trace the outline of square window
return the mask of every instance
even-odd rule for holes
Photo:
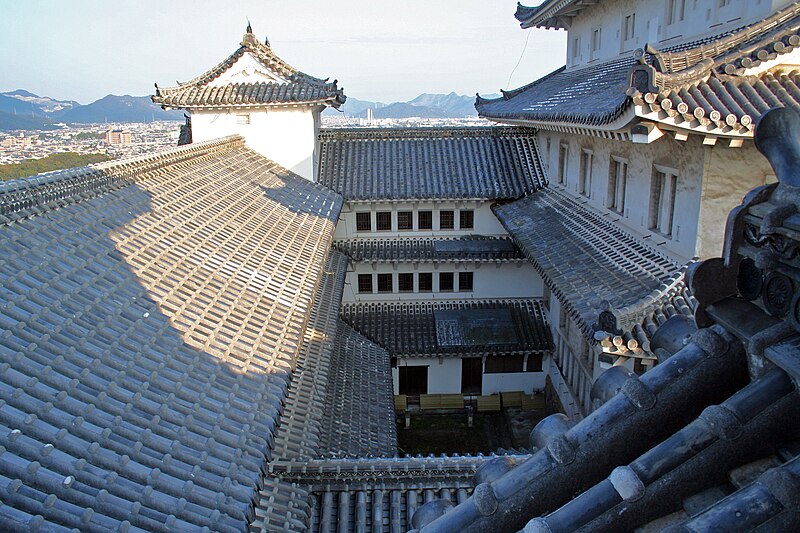
[[[470,210],[465,211],[463,209],[459,214],[460,229],[474,229],[474,212]]]
[[[440,212],[440,230],[450,230],[454,229],[454,211],[450,210],[444,210]]]
[[[398,276],[398,288],[399,292],[413,292],[413,273],[400,273]]]
[[[391,231],[391,212],[387,211],[380,211],[376,213],[377,231]]]
[[[454,273],[450,272],[440,272],[439,275],[439,292],[452,292],[454,289]]]
[[[250,114],[237,114],[236,117],[236,121],[237,125],[248,125],[251,123],[250,120]]]
[[[464,292],[469,292],[473,291],[473,281],[474,279],[473,272],[460,272],[458,277],[459,281],[459,291]]]
[[[373,293],[372,274],[358,274],[358,293]]]
[[[413,230],[413,211],[399,211],[397,214],[397,218],[398,230]]]
[[[392,274],[377,274],[378,280],[377,279],[378,286],[378,292],[380,293],[393,292]]]
[[[433,278],[432,273],[418,273],[418,292],[432,292],[433,288]]]
[[[418,230],[432,230],[432,211],[426,211],[418,211]]]
[[[357,212],[356,215],[356,226],[357,231],[372,231],[371,216],[371,212]]]
[[[523,367],[524,355],[518,354],[513,355],[506,355],[490,356],[486,358],[484,372],[488,374],[491,373],[515,373],[523,371]]]

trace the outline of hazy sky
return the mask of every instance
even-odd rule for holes
[[[517,0],[261,0],[230,2],[197,0],[0,0],[0,92],[23,88],[37,94],[88,103],[108,94],[151,95],[154,81],[163,87],[193,78],[221,61],[238,48],[248,17],[259,40],[267,36],[276,53],[294,67],[315,76],[337,78],[349,97],[387,102],[408,100],[423,92],[468,94],[497,92],[508,87],[509,77],[524,51],[523,57],[510,82],[510,88],[521,86],[564,64],[566,35],[564,31],[521,30],[513,16]]]

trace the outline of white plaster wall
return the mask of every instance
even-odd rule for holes
[[[418,358],[398,359],[398,366],[428,366],[428,394],[461,394],[461,359],[456,357],[444,357],[440,358]],[[533,390],[544,390],[549,361],[548,357],[543,362],[543,372],[500,373],[496,374],[483,374],[482,387],[482,395],[488,395],[500,392],[522,391],[529,395]],[[395,367],[392,371],[394,394],[399,394],[399,371]]]
[[[347,202],[344,206],[338,221],[334,238],[339,239],[356,238],[423,237],[458,237],[468,235],[509,236],[491,210],[491,201],[465,200],[463,201],[427,201],[405,202]],[[392,231],[356,232],[356,212],[372,211],[372,229],[376,228],[375,211],[392,211]],[[397,211],[414,211],[413,220],[414,231],[397,231]],[[439,230],[439,210],[455,210],[455,230]],[[433,211],[433,229],[421,231],[417,229],[417,211]],[[474,228],[461,230],[459,226],[459,210],[472,210],[474,214]]]
[[[505,263],[474,263],[470,262],[458,263],[453,262],[437,263],[375,263],[357,262],[352,264],[347,274],[342,303],[366,302],[424,301],[515,298],[534,298],[541,297],[543,284],[542,279],[529,262]],[[415,293],[398,292],[398,273],[419,273],[421,272],[433,272],[433,292],[418,292],[417,275],[414,276]],[[377,291],[377,273],[392,273],[394,293],[358,293],[358,274],[373,274],[373,290]],[[439,292],[438,281],[438,272],[454,272],[454,284],[457,290],[450,292]],[[458,273],[461,271],[473,272],[473,291],[463,292],[458,290]]]
[[[416,358],[398,359],[397,366],[428,366],[428,394],[456,394],[461,392],[461,360],[456,357],[443,357],[440,364],[440,358]],[[397,368],[393,368],[392,372],[394,391],[395,394],[399,394],[399,373]]]
[[[533,390],[544,390],[545,386],[547,372],[501,373],[483,374],[482,395],[489,395],[501,392],[523,391],[526,394],[531,394]],[[543,364],[543,370],[547,370],[547,360]]]
[[[193,142],[199,142],[234,134],[242,135],[248,147],[307,179],[314,180],[314,159],[320,110],[286,108],[286,109],[255,110],[197,111],[191,113]],[[237,124],[237,116],[239,114],[250,114],[250,124]]]
[[[625,55],[649,42],[661,48],[721,33],[756,21],[789,4],[793,0],[731,0],[729,6],[719,7],[719,0],[674,0],[678,2],[685,2],[684,20],[668,25],[667,8],[669,2],[665,0],[619,0],[600,2],[581,11],[573,21],[569,31],[567,57],[567,65],[579,67],[620,55]],[[636,26],[634,39],[622,42],[624,17],[632,13],[636,14]],[[592,56],[590,50],[592,29],[602,27],[601,49]],[[572,62],[574,41],[580,34],[580,54],[576,62]]]
[[[699,136],[690,136],[687,141],[677,141],[667,135],[650,144],[634,145],[630,142],[616,141],[585,136],[543,131],[539,133],[541,145],[546,146],[546,139],[550,137],[551,148],[549,158],[551,186],[558,187],[558,145],[568,144],[567,179],[564,185],[570,193],[588,201],[590,205],[633,233],[647,238],[651,243],[683,260],[688,260],[697,255],[697,236],[704,168],[705,149]],[[650,193],[654,164],[676,170],[678,179],[672,237],[667,237],[649,229]],[[607,208],[610,164],[612,156],[625,159],[628,163],[628,173],[624,214],[620,214]],[[580,195],[580,176],[581,154],[584,149],[592,152],[592,171],[591,190],[588,196]]]

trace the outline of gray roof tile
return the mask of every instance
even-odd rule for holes
[[[342,305],[342,318],[357,331],[384,348],[393,356],[422,356],[459,355],[467,353],[483,353],[504,354],[548,350],[551,346],[550,336],[539,300],[475,300],[456,302],[437,301],[429,302],[363,303]],[[472,342],[470,335],[479,330],[484,331],[490,327],[496,340],[503,341],[488,345],[484,342]]]
[[[535,147],[536,141],[532,131],[521,128],[477,128],[351,129],[330,129],[320,131],[319,181],[351,201],[368,200],[434,199],[504,199],[516,198],[546,185],[547,181]]]
[[[144,530],[209,528],[220,531],[242,531],[251,513],[251,503],[298,351],[315,284],[329,246],[342,200],[332,192],[298,177],[245,148],[240,137],[169,150],[156,155],[49,174],[0,184],[1,240],[4,254],[0,261],[0,355],[0,473],[9,482],[0,484],[3,502],[13,502],[15,523],[4,506],[4,527],[23,530],[40,521],[48,526],[98,530],[116,529],[128,523]]]
[[[335,241],[334,247],[356,261],[377,262],[413,262],[420,261],[437,262],[441,261],[456,262],[483,262],[516,261],[524,258],[512,240],[508,238],[473,236],[451,239],[416,238],[372,239],[352,239]]]
[[[590,331],[597,323],[599,312],[608,310],[613,311],[619,329],[627,330],[681,292],[684,266],[664,254],[650,247],[593,211],[555,189],[546,189],[517,201],[493,208],[496,215],[560,300],[570,311],[585,331]]]

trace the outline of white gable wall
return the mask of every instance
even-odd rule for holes
[[[314,180],[314,160],[321,108],[314,109],[306,108],[270,108],[216,111],[191,111],[193,142],[200,142],[234,134],[243,136],[248,147],[292,171],[309,180]]]

